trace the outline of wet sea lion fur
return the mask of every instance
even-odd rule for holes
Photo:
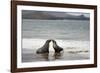
[[[49,42],[52,40],[47,40],[43,46],[36,51],[37,54],[48,53],[49,53]]]
[[[55,51],[55,53],[59,53],[64,50],[63,49],[63,48],[57,45],[57,42],[54,40],[52,40],[53,44],[53,47]]]

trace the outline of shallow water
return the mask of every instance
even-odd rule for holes
[[[31,38],[46,39],[52,39],[50,38],[55,39],[70,40],[86,40],[86,41],[90,39],[89,36],[90,38],[90,33],[89,35],[90,31],[89,20],[66,20],[68,19],[64,20],[41,20],[27,19],[23,19],[22,22],[22,38]]]
[[[82,60],[89,59],[90,57],[89,50],[90,52],[90,31],[89,31],[90,29],[89,20],[39,20],[27,19],[23,19],[22,22],[22,62],[32,62],[43,61],[47,61],[64,60]],[[42,46],[43,46],[45,42],[48,39],[54,39],[57,43],[57,44],[63,48],[64,48],[64,51],[61,53],[54,53],[54,50],[52,50],[52,44],[50,48],[50,53],[48,54],[36,54],[36,50]]]
[[[44,61],[53,61],[57,60],[55,61],[60,60],[60,61],[67,60],[82,60],[89,59],[89,51],[85,50],[86,51],[72,51],[68,50],[70,51],[65,50],[60,53],[54,53],[54,51],[50,51],[48,55],[48,53],[41,54],[37,54],[36,51],[37,50],[27,49],[23,49],[22,56],[22,62],[31,62]]]

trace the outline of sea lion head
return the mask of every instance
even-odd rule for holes
[[[51,41],[56,44],[56,41],[54,40]]]
[[[45,42],[49,43],[51,40],[50,39]]]

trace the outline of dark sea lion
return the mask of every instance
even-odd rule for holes
[[[49,42],[52,40],[47,40],[43,46],[36,51],[37,54],[48,53],[49,53]]]
[[[51,40],[53,41],[53,47],[55,51],[55,53],[60,53],[62,51],[64,51],[62,50],[64,49],[57,45],[57,44],[55,40]]]

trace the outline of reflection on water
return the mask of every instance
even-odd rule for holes
[[[36,54],[45,60],[46,61],[54,60],[61,59],[61,58],[63,54],[61,53],[53,53],[53,56],[50,55],[52,54],[46,53],[42,54]]]
[[[54,56],[53,54],[55,61],[57,59],[61,59],[61,58],[63,54],[61,53],[54,53]]]
[[[50,60],[49,59],[49,54],[47,53],[43,53],[45,54],[37,54],[41,56],[41,58],[42,58],[46,61]]]
[[[68,60],[82,60],[89,59],[90,58],[89,51],[83,50],[85,51],[69,51],[71,50],[68,51],[64,50],[64,52],[58,53],[53,52],[55,51],[51,51],[48,53],[40,54],[36,54],[36,51],[31,50],[27,49],[28,50],[23,49],[25,50],[22,52],[22,62],[32,62],[45,61],[56,61],[61,60],[59,61]]]

